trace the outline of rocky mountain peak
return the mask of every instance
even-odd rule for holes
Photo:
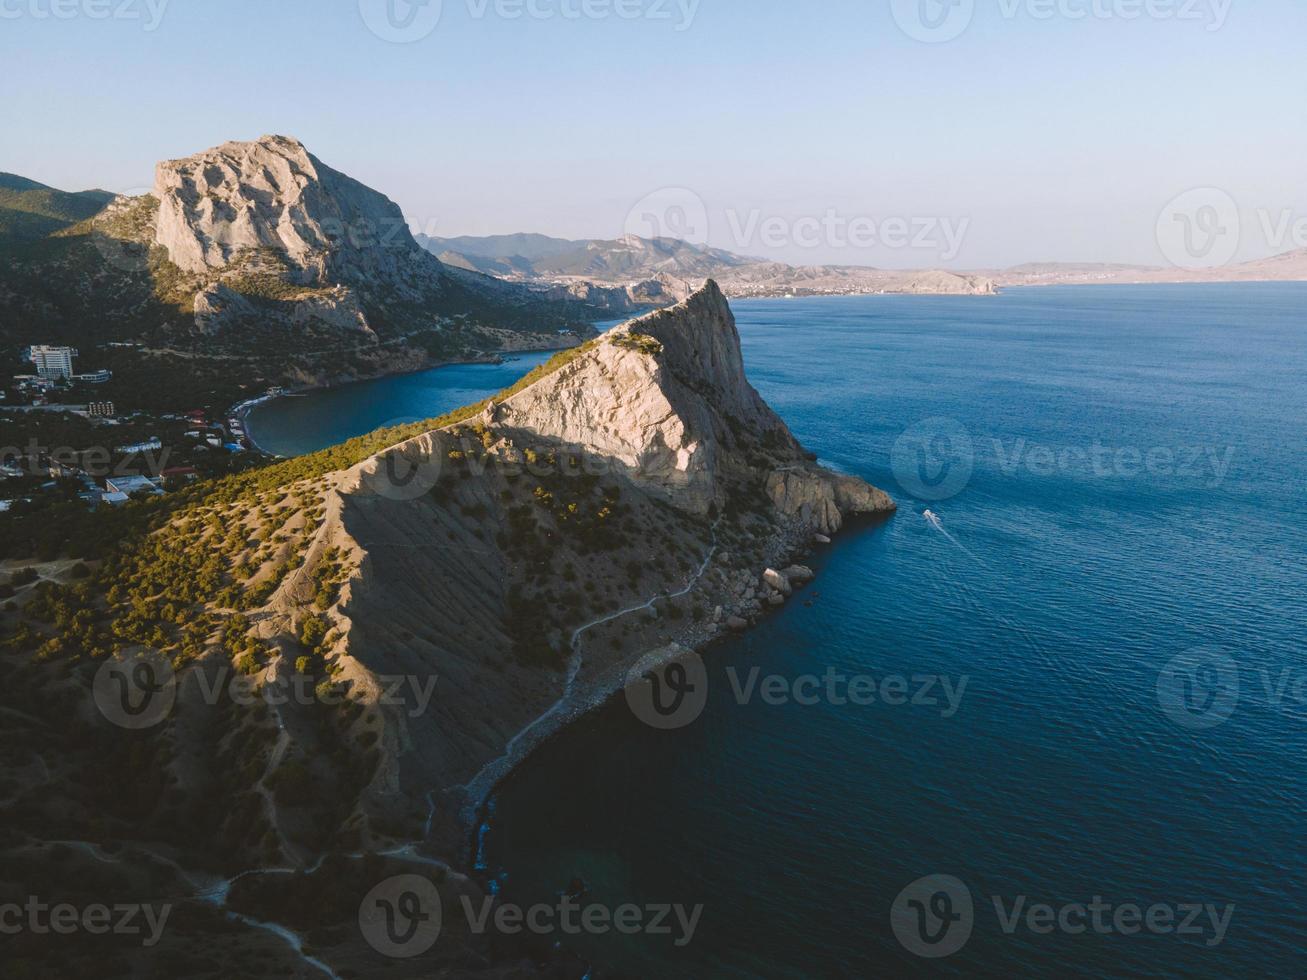
[[[847,514],[884,512],[894,508],[888,496],[865,483],[820,469],[746,378],[739,334],[727,298],[711,279],[684,302],[613,328],[559,369],[494,406],[490,423],[510,441],[524,445],[541,440],[603,461],[605,470],[619,474],[643,491],[689,514],[702,515],[727,504],[733,488],[751,484],[771,494],[779,511],[824,534],[838,529]],[[385,454],[360,466],[360,475],[385,467]],[[432,452],[426,443],[399,449],[404,454]]]
[[[313,283],[359,279],[376,283],[401,281],[415,274],[438,280],[442,270],[435,258],[421,251],[410,234],[399,207],[383,195],[320,162],[298,139],[270,134],[252,142],[229,142],[187,158],[162,162],[157,166],[154,192],[159,202],[155,241],[167,249],[173,263],[190,272],[201,273],[229,268],[247,252],[273,249],[300,282]]]

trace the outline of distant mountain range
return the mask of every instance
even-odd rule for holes
[[[267,136],[252,142],[231,142],[183,159],[160,162],[152,192],[130,198],[95,190],[69,194],[16,175],[0,174],[0,349],[62,342],[85,350],[113,341],[135,341],[149,353],[129,387],[133,403],[159,393],[161,378],[214,392],[272,384],[318,384],[413,370],[438,362],[490,358],[500,351],[568,346],[594,333],[589,323],[609,315],[609,305],[444,265],[414,241],[400,208],[382,194],[325,165],[294,138]]]
[[[993,283],[983,276],[957,274],[941,270],[900,271],[854,266],[794,266],[667,238],[646,239],[633,236],[612,240],[565,240],[532,234],[436,239],[418,234],[417,241],[448,265],[538,285],[573,286],[584,282],[609,287],[634,286],[654,280],[679,301],[704,279],[712,277],[729,297],[748,297],[885,293],[911,293],[985,295],[996,291]]]
[[[581,282],[604,288],[632,286],[642,280],[658,280],[679,301],[701,278],[714,278],[729,297],[756,297],[884,293],[989,295],[1006,286],[1307,280],[1307,250],[1298,250],[1252,262],[1199,270],[1116,263],[1033,263],[1002,269],[955,272],[943,270],[887,270],[861,266],[795,266],[664,238],[650,240],[631,236],[614,240],[566,240],[533,233],[481,237],[433,238],[418,234],[417,241],[447,265],[541,286],[576,288]]]
[[[1001,286],[1196,283],[1273,281],[1307,281],[1307,249],[1299,249],[1261,259],[1230,265],[1200,269],[1122,264],[1067,263],[1033,263],[987,273]]]

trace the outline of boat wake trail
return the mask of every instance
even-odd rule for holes
[[[1025,625],[993,608],[965,579],[960,579],[946,572],[945,577],[969,605],[1025,644],[1032,653],[1046,664],[1053,664],[1055,659],[1038,637]],[[961,551],[989,573],[992,567],[967,548],[944,527],[939,516],[929,509],[922,515],[930,525]]]
[[[979,562],[982,560],[963,545],[951,534],[944,527],[941,520],[935,513],[930,510],[925,510],[923,516],[926,520],[949,541],[975,561]]]

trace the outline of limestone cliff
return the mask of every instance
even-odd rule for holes
[[[431,839],[452,847],[464,830],[467,811],[540,739],[614,690],[634,660],[650,651],[697,646],[754,620],[789,594],[774,583],[807,581],[798,571],[776,572],[855,515],[889,513],[895,505],[881,490],[818,467],[748,382],[733,317],[722,293],[711,281],[685,303],[624,325],[585,346],[551,374],[483,410],[475,421],[423,434],[333,477],[327,537],[358,562],[347,602],[332,612],[342,640],[337,657],[367,675],[439,676],[439,707],[414,716],[388,709],[385,759],[372,788],[373,804],[389,812],[436,787]],[[309,595],[282,599],[291,611]],[[582,641],[578,629],[602,620]]]
[[[446,334],[461,316],[499,327],[529,327],[542,337],[551,326],[578,324],[602,312],[578,297],[550,297],[522,286],[447,267],[416,243],[398,206],[384,195],[321,162],[297,140],[283,136],[265,136],[252,142],[230,142],[186,158],[161,162],[155,169],[153,243],[164,250],[173,265],[199,282],[194,311],[200,333],[211,336],[242,323],[262,320],[349,334],[399,336],[421,330]]]

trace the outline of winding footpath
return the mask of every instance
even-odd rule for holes
[[[495,786],[520,758],[517,748],[543,726],[570,707],[577,679],[583,666],[582,641],[587,632],[634,613],[652,609],[657,602],[682,597],[690,593],[702,579],[718,550],[717,529],[723,518],[718,517],[711,527],[711,546],[697,570],[692,574],[684,588],[674,592],[660,592],[643,602],[597,618],[576,629],[571,636],[570,646],[571,652],[563,692],[557,701],[509,740],[502,755],[486,765],[467,783],[457,788],[465,794],[466,802],[462,815],[467,823],[471,823]],[[435,801],[428,795],[432,810],[428,817],[428,829],[434,814]]]

